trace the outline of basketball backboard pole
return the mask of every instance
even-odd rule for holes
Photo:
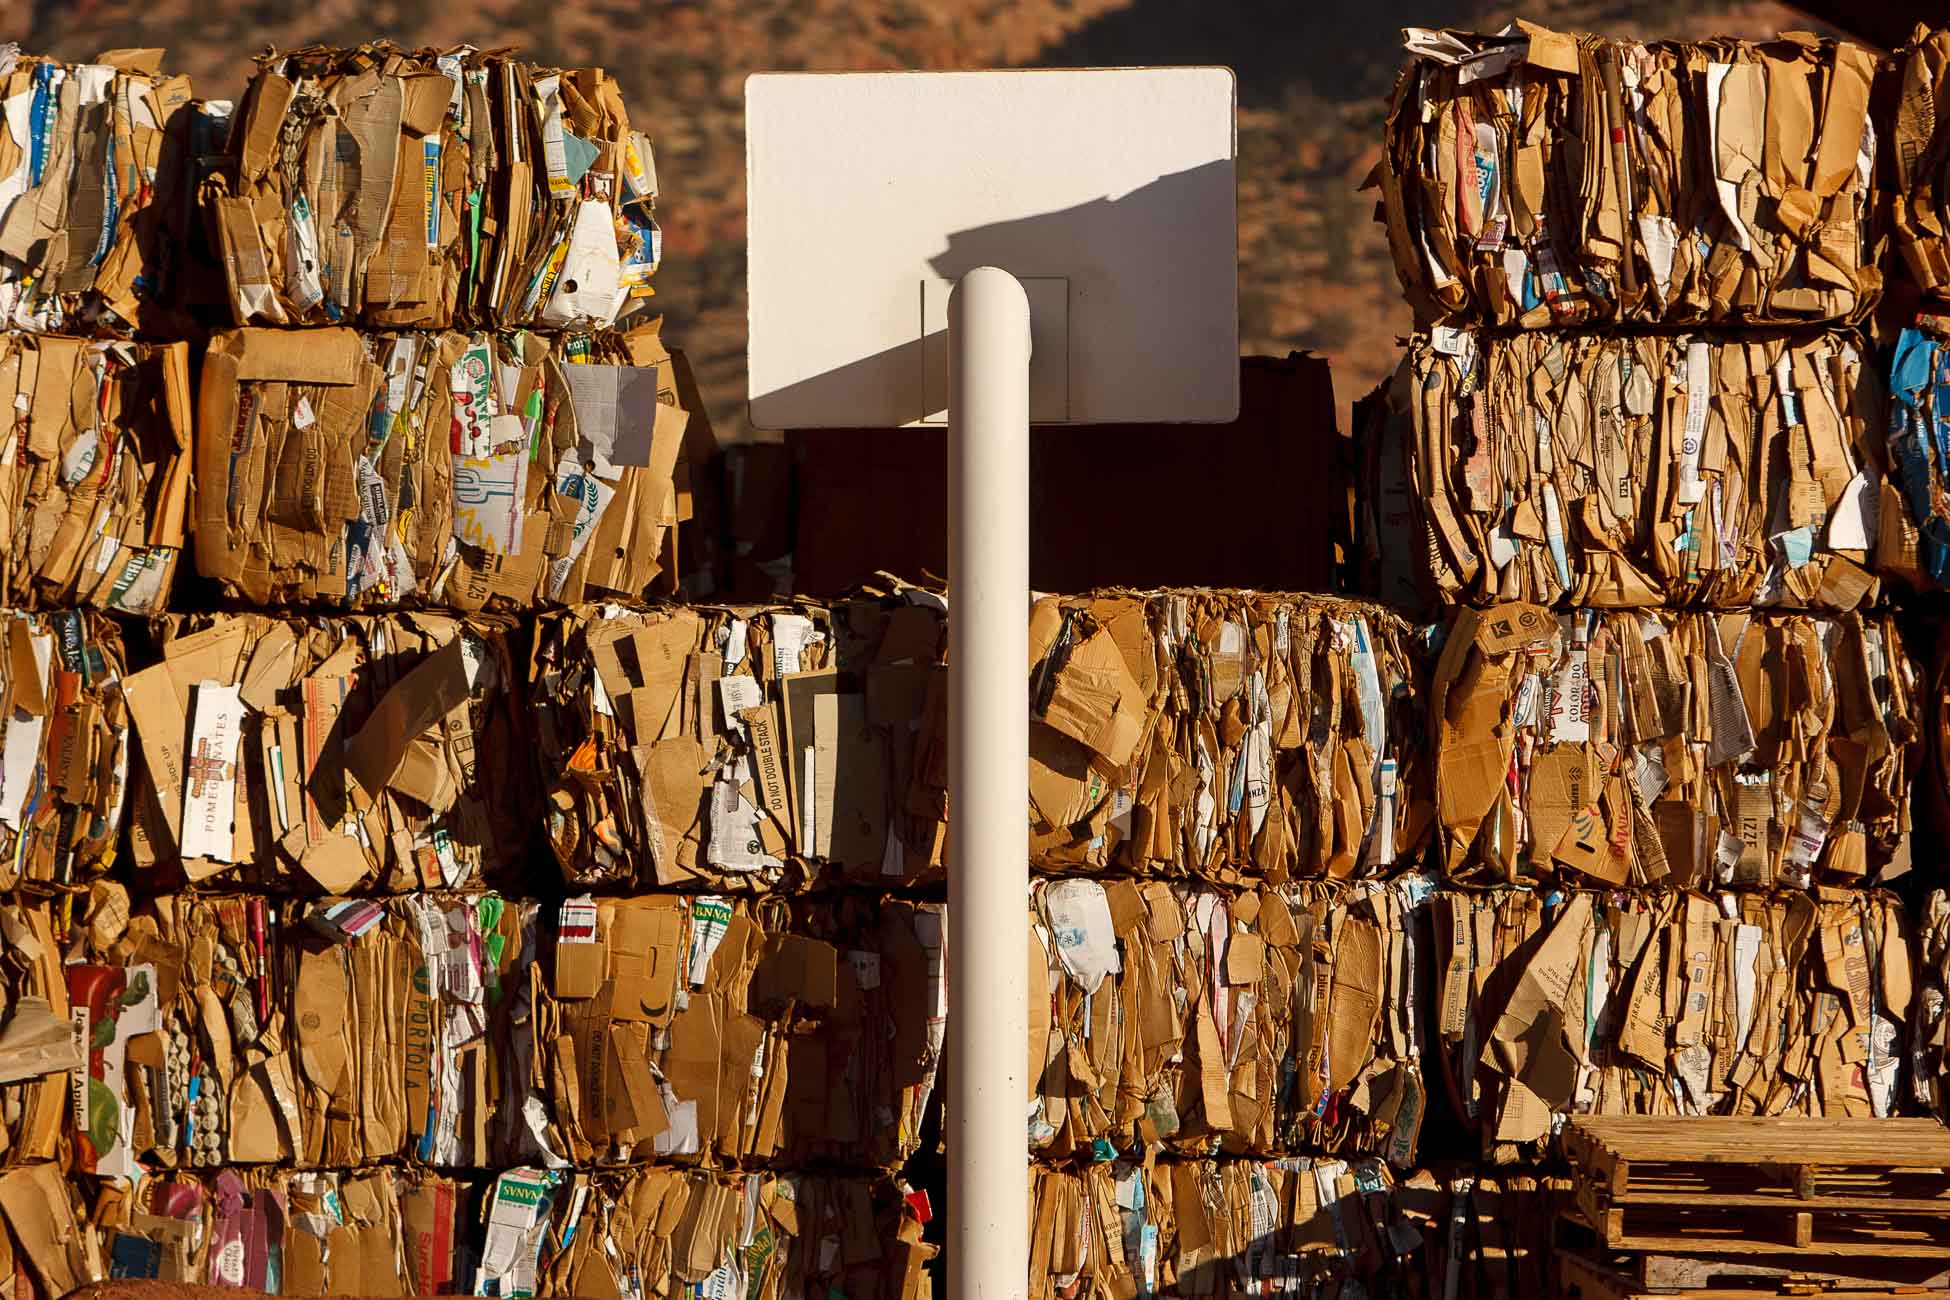
[[[1031,737],[1051,722],[1029,717],[1029,427],[1035,424],[1218,423],[1236,419],[1239,405],[1234,77],[1222,67],[934,73],[758,73],[746,81],[750,414],[757,428],[934,429],[948,423],[949,784],[945,1058],[948,1278],[958,1300],[1020,1300],[1028,1293],[1030,1133],[1048,1128],[1032,1085],[1028,1000],[1031,963],[1058,959],[1073,933],[1030,935]],[[885,869],[910,880],[904,844],[890,832]],[[1102,772],[1101,798],[1133,774]],[[1037,810],[1039,819],[1082,820],[1068,808]]]
[[[1007,1300],[1027,1294],[1029,1182],[1025,1150],[1028,1038],[1027,846],[1029,753],[1028,716],[1030,306],[1023,285],[1006,270],[984,265],[961,276],[948,302],[949,753],[948,946],[956,995],[948,1024],[946,1132],[950,1219],[948,1226],[950,1293],[971,1300]]]

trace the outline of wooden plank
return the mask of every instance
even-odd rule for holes
[[[1631,1256],[1631,1277],[1646,1290],[1700,1289],[1730,1282],[1748,1286],[1747,1294],[1753,1297],[1757,1288],[1741,1278],[1757,1283],[1769,1280],[1781,1285],[1791,1280],[1810,1281],[1829,1288],[1858,1289],[1888,1288],[1919,1289],[1926,1294],[1950,1293],[1950,1270],[1926,1264],[1903,1267],[1901,1261],[1869,1262],[1857,1267],[1857,1271],[1839,1271],[1810,1259],[1780,1260],[1762,1256],[1743,1257],[1711,1257],[1644,1254]]]
[[[1702,1194],[1698,1192],[1627,1191],[1610,1197],[1602,1206],[1673,1206],[1696,1207],[1703,1213],[1723,1208],[1742,1208],[1791,1210],[1804,1207],[1823,1211],[1934,1214],[1950,1214],[1950,1199],[1880,1197],[1876,1196],[1816,1196],[1803,1200],[1757,1193],[1711,1193],[1710,1203],[1702,1205]]]
[[[1785,1153],[1792,1161],[1814,1165],[1920,1169],[1950,1169],[1950,1131],[1934,1119],[1851,1119],[1820,1117],[1690,1116],[1577,1116],[1568,1121],[1567,1130],[1576,1129],[1580,1150],[1596,1142],[1622,1161],[1669,1160],[1708,1164],[1747,1164],[1780,1162]]]
[[[1797,1249],[1777,1242],[1751,1239],[1658,1235],[1622,1235],[1605,1243],[1616,1250],[1674,1254],[1777,1255],[1788,1256],[1870,1258],[1913,1260],[1950,1260],[1950,1243],[1911,1241],[1836,1242],[1828,1241]]]

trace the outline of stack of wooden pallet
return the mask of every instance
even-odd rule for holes
[[[1745,1298],[1763,1294],[1950,1297],[1950,1131],[1932,1119],[1884,1119],[1631,1116],[1575,1118],[1561,1132],[1561,1145],[1572,1167],[1573,1196],[1565,1211],[1558,1258],[1562,1294],[1593,1300],[1656,1294]]]

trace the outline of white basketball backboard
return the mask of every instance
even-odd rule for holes
[[[1038,423],[1221,422],[1237,417],[1239,376],[1233,74],[1223,67],[948,73],[757,74],[747,80],[749,366],[751,417],[759,428],[892,427],[945,422],[947,294],[959,276],[979,265],[998,265],[1024,281],[1032,315],[1031,418]]]

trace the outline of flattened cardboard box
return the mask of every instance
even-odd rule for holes
[[[1249,1289],[1288,1289],[1299,1295],[1440,1295],[1438,1237],[1450,1199],[1426,1172],[1400,1181],[1382,1161],[1294,1158],[1272,1161],[1222,1159],[1143,1159],[1031,1170],[1032,1223],[1028,1295],[1034,1300],[1079,1296],[1215,1297]]]
[[[406,605],[506,609],[598,598],[639,598],[675,586],[675,528],[689,503],[678,472],[692,418],[677,402],[685,364],[663,347],[655,323],[631,332],[569,335],[358,332],[338,327],[299,331],[244,329],[216,335],[204,364],[198,409],[196,535],[198,570],[232,595],[263,605],[297,603],[348,608]]]
[[[1427,658],[1405,621],[1373,604],[1312,596],[1188,589],[1041,598],[1031,613],[1031,852],[1038,869],[1197,877],[1228,885],[1302,877],[1379,875],[1416,858],[1431,820],[1423,711]]]
[[[83,884],[106,871],[115,860],[126,806],[132,748],[131,721],[120,691],[126,668],[119,627],[107,617],[81,611],[52,614],[0,613],[0,889],[28,884],[67,887]]]
[[[693,887],[746,891],[799,889],[836,880],[886,886],[939,878],[945,830],[945,620],[941,598],[911,587],[894,595],[765,608],[676,606],[637,611],[587,605],[538,620],[528,685],[547,800],[547,836],[571,885]]]
[[[1444,869],[1451,880],[1473,885],[1556,878],[1594,886],[1764,889],[1893,879],[1909,868],[1910,792],[1923,735],[1918,673],[1890,614],[1811,615],[1580,610],[1559,614],[1531,604],[1461,610],[1448,627],[1428,710],[1436,763],[1437,823]]]
[[[1945,421],[1950,419],[1950,319],[1925,313],[1899,334],[1891,356],[1886,454],[1891,471],[1882,495],[1879,528],[1887,555],[1883,567],[1913,588],[1938,591],[1950,585],[1950,505],[1942,499],[1950,476],[1950,446],[1946,442]]]
[[[309,893],[465,887],[495,880],[523,862],[534,824],[533,777],[516,672],[518,627],[509,615],[408,614],[281,618],[261,614],[173,616],[159,626],[162,661],[124,679],[122,691],[138,740],[130,834],[134,863],[156,889],[174,878]]]
[[[1406,28],[1411,62],[1396,85],[1378,174],[1393,260],[1419,323],[1563,327],[1585,324],[1854,322],[1866,318],[1880,295],[1881,197],[1876,184],[1877,137],[1889,131],[1869,114],[1878,57],[1866,47],[1790,32],[1767,42],[1651,43],[1562,34],[1521,21],[1497,36]]]
[[[1529,333],[1506,336],[1440,328],[1414,338],[1402,367],[1369,406],[1358,507],[1373,593],[1419,608],[1430,595],[1449,604],[1519,600],[1548,605],[1867,608],[1879,593],[1878,569],[1903,557],[1877,522],[1890,497],[1881,386],[1852,332],[1601,336]]]
[[[386,328],[606,328],[647,303],[662,244],[653,216],[657,176],[648,138],[632,129],[616,82],[600,69],[552,69],[469,47],[407,52],[384,42],[348,49],[317,46],[260,55],[230,136],[229,172],[204,188],[208,214],[218,231],[236,324],[357,324]]]
[[[70,64],[22,54],[12,42],[0,48],[0,97],[9,106],[0,125],[0,324],[12,329],[86,335],[177,334],[185,325],[174,305],[191,204],[187,152],[192,94],[189,77],[163,74],[161,49],[126,49],[103,52],[90,64]]]
[[[1547,903],[1531,891],[1441,892],[1435,900],[1441,1062],[1466,1123],[1479,1132],[1485,1157],[1508,1161],[1537,1150],[1560,1114],[1891,1115],[1904,1097],[1905,1028],[1914,1001],[1911,925],[1894,896],[1884,891],[1822,889],[1813,895],[1557,893]]]
[[[190,492],[191,405],[188,344],[152,345],[8,333],[0,336],[0,399],[14,414],[0,440],[0,601],[15,607],[85,607],[154,616],[165,611],[185,533]]]
[[[1429,1100],[1421,1069],[1422,981],[1432,966],[1425,935],[1432,878],[1407,873],[1387,883],[1296,882],[1233,895],[1165,881],[1038,880],[1032,888],[1029,1141],[1037,1158],[1066,1161],[1136,1144],[1182,1154],[1277,1155],[1304,1150],[1381,1156],[1398,1168],[1412,1167]]]

